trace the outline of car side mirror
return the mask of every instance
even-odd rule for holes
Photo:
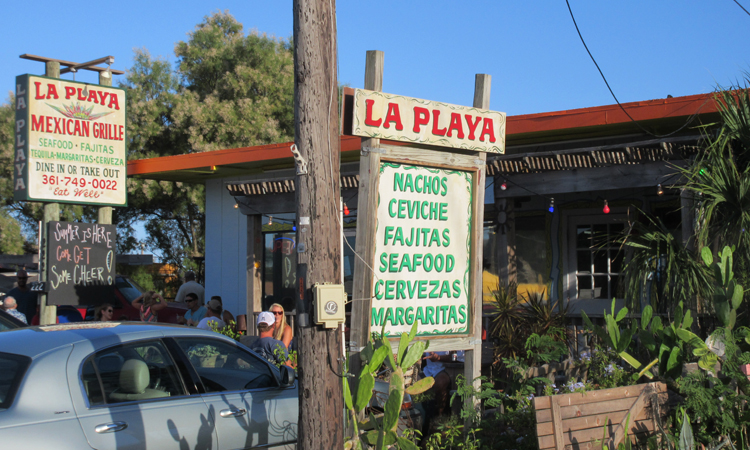
[[[281,378],[280,381],[282,387],[288,387],[293,385],[295,380],[296,375],[294,370],[288,366],[282,365],[280,369]]]

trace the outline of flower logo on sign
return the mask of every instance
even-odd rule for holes
[[[78,103],[67,105],[63,105],[62,109],[48,103],[47,105],[66,117],[77,119],[93,121],[112,113],[113,112],[96,113],[92,113],[93,109],[93,105],[88,108],[82,106]]]

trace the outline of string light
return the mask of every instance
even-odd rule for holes
[[[554,198],[551,198],[550,203],[548,210],[550,213],[554,213]]]
[[[268,224],[266,224],[270,226],[273,225],[273,216],[269,216]]]
[[[657,187],[657,195],[661,196],[662,194],[663,196],[664,192],[661,184],[658,184]]]
[[[235,209],[238,209],[239,208],[239,204],[237,203],[235,203],[234,206]]]
[[[350,213],[350,211],[347,205],[345,204],[344,203],[344,207],[343,209],[344,215],[348,216]]]
[[[500,189],[503,191],[507,190],[507,180],[506,180],[500,185]]]
[[[605,214],[609,214],[610,212],[610,208],[606,199],[604,201],[603,213]]]

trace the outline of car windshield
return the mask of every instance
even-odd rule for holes
[[[128,303],[132,303],[132,301],[139,297],[144,290],[132,280],[121,277],[116,277],[116,289],[124,296]]]
[[[0,353],[0,409],[7,409],[12,403],[21,381],[27,369],[31,362],[30,358],[24,356],[5,353]]]

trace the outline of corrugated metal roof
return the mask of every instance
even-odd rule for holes
[[[234,196],[248,196],[270,194],[278,194],[295,192],[295,179],[285,179],[281,180],[254,182],[246,182],[227,184],[227,188],[230,194]],[[354,189],[359,187],[359,175],[341,175],[340,181],[341,183],[341,189]]]
[[[497,175],[538,173],[545,172],[603,167],[617,165],[630,165],[651,163],[655,162],[686,159],[697,153],[699,149],[697,142],[698,136],[674,138],[670,141],[664,140],[655,140],[632,144],[626,144],[558,151],[540,152],[498,156],[490,159],[485,167],[486,175],[490,177]],[[232,196],[249,196],[271,194],[290,193],[295,191],[295,183],[293,178],[269,181],[227,183],[227,188]],[[341,175],[341,189],[355,189],[359,187],[359,175]]]

